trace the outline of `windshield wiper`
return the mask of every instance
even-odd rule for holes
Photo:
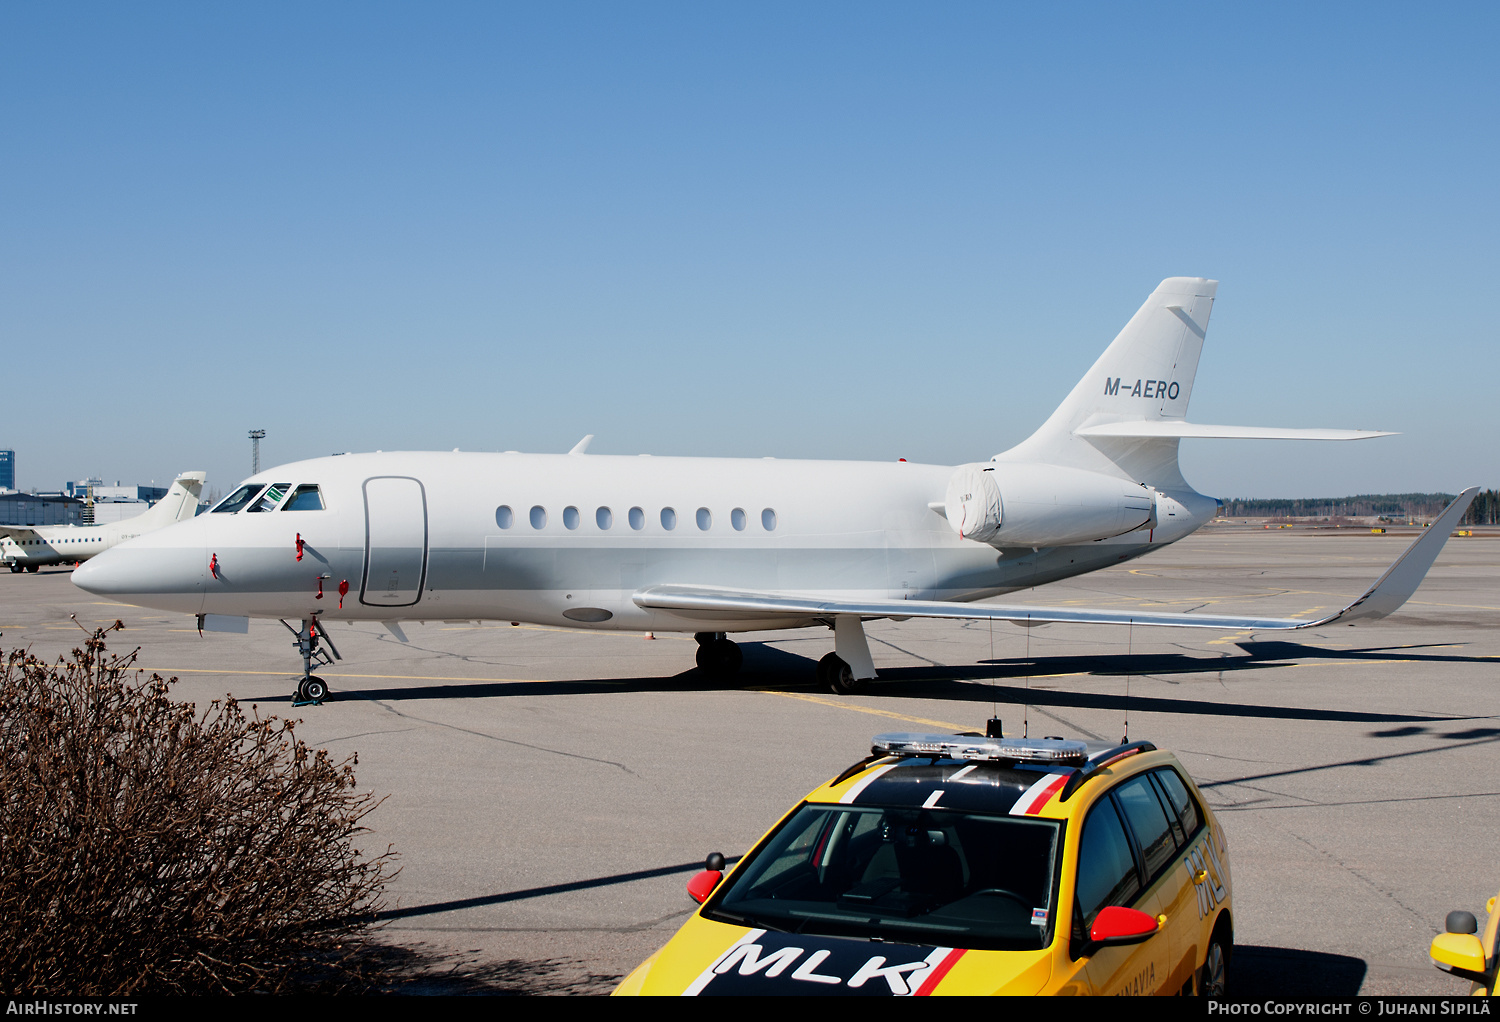
[[[753,919],[747,916],[725,911],[717,908],[710,917],[720,921],[726,921],[749,928],[766,930],[785,933],[792,932],[782,926],[770,924],[758,919]]]

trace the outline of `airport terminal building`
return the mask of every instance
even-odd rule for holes
[[[15,526],[80,524],[84,504],[82,500],[58,494],[41,495],[22,493],[0,493],[0,525]]]

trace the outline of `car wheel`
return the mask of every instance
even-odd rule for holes
[[[1198,992],[1200,996],[1215,998],[1224,998],[1226,989],[1227,951],[1222,934],[1216,931],[1210,943],[1198,979]]]

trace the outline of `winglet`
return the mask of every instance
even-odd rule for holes
[[[1338,613],[1315,623],[1319,625],[1382,618],[1397,610],[1411,597],[1424,578],[1455,527],[1478,492],[1479,487],[1469,487],[1457,496],[1424,533],[1386,572],[1365,594]]]
[[[586,453],[588,447],[594,438],[594,434],[587,434],[568,452],[569,454],[580,455]]]

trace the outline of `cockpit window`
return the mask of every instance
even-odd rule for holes
[[[274,510],[286,494],[290,487],[290,483],[274,483],[266,489],[265,493],[247,510],[251,512],[262,512]]]
[[[323,510],[324,505],[317,485],[299,485],[290,499],[281,510],[285,511]]]
[[[240,488],[223,501],[213,508],[213,513],[233,513],[241,510],[260,492],[264,484],[248,484]]]

